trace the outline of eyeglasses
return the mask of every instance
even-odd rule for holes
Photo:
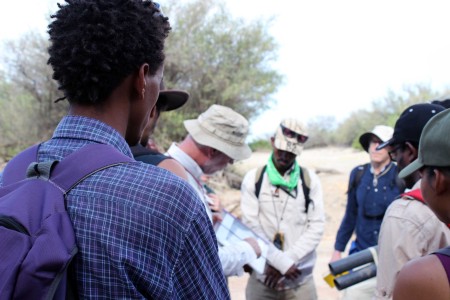
[[[289,138],[293,138],[297,140],[300,143],[304,143],[308,140],[308,136],[303,135],[295,132],[287,128],[280,124],[280,126],[282,130],[283,135]]]
[[[388,151],[389,156],[391,160],[391,161],[396,162],[397,160],[397,150],[402,149],[403,147],[403,145],[401,144]]]

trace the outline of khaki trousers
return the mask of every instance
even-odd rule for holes
[[[348,287],[347,289],[343,290],[341,299],[344,300],[371,300],[374,296],[376,288],[376,277],[375,277],[368,279],[352,286]]]

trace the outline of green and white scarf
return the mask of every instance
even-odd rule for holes
[[[290,178],[289,182],[286,181],[276,168],[273,162],[273,151],[271,155],[269,158],[267,165],[266,171],[268,175],[270,181],[272,185],[285,187],[290,191],[292,191],[297,185],[299,180],[300,174],[300,169],[298,164],[297,161],[294,161],[294,167],[293,172],[292,170],[290,174]]]

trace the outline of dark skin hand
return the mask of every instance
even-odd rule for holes
[[[275,288],[277,285],[279,281],[283,276],[280,272],[271,266],[267,265],[265,273],[266,277],[264,284],[271,288]],[[301,275],[301,271],[294,265],[292,265],[288,270],[284,276],[285,278],[290,279],[294,279],[300,276]]]
[[[265,272],[266,277],[264,283],[266,285],[271,288],[275,288],[279,280],[281,279],[282,275],[280,272],[271,266],[267,265]]]
[[[297,278],[301,275],[301,271],[294,265],[292,265],[285,274],[284,276],[288,279],[292,280]]]
[[[249,266],[249,265],[245,265],[243,266],[244,272],[246,272],[250,274],[252,274],[253,270],[252,267]]]

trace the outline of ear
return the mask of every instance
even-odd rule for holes
[[[134,86],[135,86],[136,91],[139,96],[139,99],[142,95],[144,90],[145,93],[147,83],[146,82],[146,78],[149,72],[149,66],[146,62],[139,67],[138,74],[137,78],[136,78]]]
[[[433,187],[438,195],[442,194],[446,192],[448,188],[448,184],[446,176],[439,170],[437,169],[435,169],[433,170],[434,174],[434,182],[431,183]]]
[[[150,113],[150,118],[155,118],[157,115],[157,109],[156,104],[152,109]]]
[[[406,151],[407,150],[409,154],[407,154],[408,160],[411,162],[418,158],[418,149],[415,148],[410,142],[406,142],[404,151]]]

